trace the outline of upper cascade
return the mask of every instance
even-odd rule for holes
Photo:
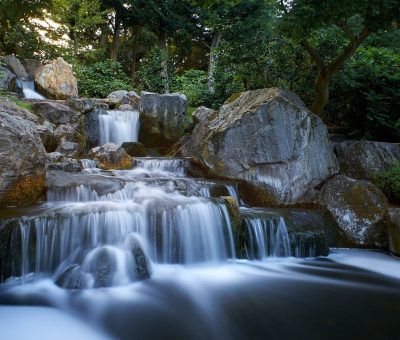
[[[20,89],[22,92],[25,98],[30,99],[45,99],[45,97],[40,94],[35,90],[34,81],[27,78],[17,78],[16,83],[16,87]]]
[[[107,111],[102,111],[102,114],[99,115],[99,129],[100,145],[108,143],[114,143],[120,145],[125,142],[138,142],[139,120],[139,111],[123,110],[109,110]]]

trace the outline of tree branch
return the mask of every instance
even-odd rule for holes
[[[331,75],[337,72],[344,64],[350,57],[354,55],[357,49],[363,41],[365,41],[372,32],[370,31],[368,27],[365,27],[361,33],[358,36],[354,36],[356,40],[352,40],[342,51],[338,56],[331,61],[327,67],[327,72],[330,76]]]
[[[357,38],[353,32],[348,26],[345,20],[341,20],[343,21],[340,21],[336,24],[347,36],[352,42],[356,40]]]
[[[302,46],[307,52],[316,65],[318,69],[318,70],[322,70],[325,66],[323,61],[319,54],[310,44],[307,40],[302,40],[300,44],[302,45]]]

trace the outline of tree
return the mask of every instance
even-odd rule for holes
[[[100,4],[98,0],[53,0],[53,6],[52,13],[58,21],[64,25],[67,28],[69,37],[73,47],[73,53],[74,57],[78,57],[81,48],[92,45],[99,25],[104,22],[103,16],[100,10]]]
[[[314,82],[315,97],[310,109],[320,116],[329,99],[329,83],[331,79],[355,53],[361,44],[372,34],[382,30],[397,29],[397,23],[400,18],[400,8],[398,0],[355,0],[351,1],[345,0],[294,0],[290,2],[279,1],[282,6],[283,16],[281,27],[286,34],[300,43],[311,59],[317,70],[317,75]],[[312,44],[313,36],[320,30],[335,26],[347,38],[347,44],[342,48],[336,47],[333,58],[325,58]]]
[[[38,0],[34,1],[28,0],[21,0],[17,1],[13,0],[0,0],[0,50],[5,53],[15,53],[15,47],[11,44],[6,44],[8,33],[16,27],[22,27],[22,23],[29,24],[29,19],[43,17],[43,9],[47,8],[50,4],[52,0]],[[19,41],[14,41],[15,45]]]

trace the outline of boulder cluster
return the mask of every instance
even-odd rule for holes
[[[231,180],[237,183],[242,201],[252,206],[287,207],[313,207],[336,223],[351,245],[366,247],[389,247],[395,254],[400,254],[400,209],[389,205],[386,197],[372,182],[377,174],[391,167],[400,157],[400,144],[345,140],[335,143],[331,141],[328,130],[319,117],[310,112],[300,98],[290,91],[277,88],[262,89],[235,94],[225,102],[219,112],[202,106],[189,115],[187,111],[187,100],[183,94],[161,94],[120,90],[110,93],[106,99],[78,98],[77,83],[70,65],[60,58],[45,65],[24,61],[25,67],[14,55],[4,59],[6,66],[0,66],[0,89],[10,95],[0,97],[0,206],[11,206],[33,204],[42,198],[45,192],[46,169],[76,172],[83,170],[79,159],[88,158],[96,161],[103,170],[132,168],[134,162],[132,158],[150,155],[188,156],[191,160],[188,172],[197,177]],[[99,145],[99,115],[111,109],[140,111],[139,142]],[[16,79],[32,77],[39,91],[49,99],[24,99],[30,110],[18,106],[12,98]]]

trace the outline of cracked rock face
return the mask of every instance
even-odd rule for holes
[[[276,88],[271,88],[245,92],[232,96],[222,107],[220,111],[213,119],[204,121],[197,124],[190,139],[183,146],[179,152],[184,156],[190,156],[208,169],[209,173],[227,178],[244,181],[265,191],[266,203],[275,204],[294,204],[302,202],[312,202],[316,197],[315,188],[339,171],[338,163],[331,147],[326,127],[319,118],[307,110],[303,102],[292,92]]]

